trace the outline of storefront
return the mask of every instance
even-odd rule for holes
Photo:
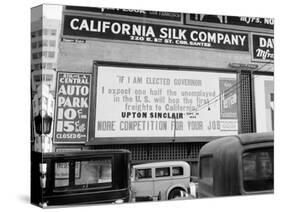
[[[197,175],[197,161],[199,149],[207,142],[217,137],[257,131],[269,131],[273,130],[273,39],[273,22],[268,19],[261,19],[258,25],[255,19],[227,16],[216,16],[218,22],[203,15],[145,11],[89,8],[66,6],[63,13],[61,39],[58,58],[56,82],[55,111],[53,137],[53,149],[91,149],[122,148],[131,150],[133,163],[169,160],[184,160],[192,163],[192,175]],[[260,89],[264,91],[260,96]],[[263,126],[266,118],[267,124]]]

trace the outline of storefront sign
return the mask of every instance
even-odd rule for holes
[[[54,143],[85,143],[88,139],[88,126],[90,103],[91,78],[91,74],[71,73],[66,73],[58,72],[57,78],[56,103],[56,115],[54,131]]]
[[[236,134],[238,129],[237,115],[236,74],[203,72],[193,71],[183,71],[141,68],[126,68],[101,66],[98,67],[95,121],[95,138],[116,137],[169,137],[220,136]]]
[[[237,63],[229,63],[229,67],[237,69],[241,69],[254,70],[258,68],[259,66],[257,64],[253,64]]]
[[[268,29],[273,29],[274,27],[274,19],[272,18],[249,17],[227,16],[221,15],[217,15],[197,14],[187,14],[187,17],[189,17],[190,21],[203,22],[219,24],[228,25],[233,25],[250,27],[254,27]],[[189,20],[186,20],[186,23],[189,23]]]
[[[65,6],[65,10],[75,11],[82,12],[90,12],[108,14],[122,15],[131,16],[141,17],[145,18],[160,19],[164,20],[181,21],[181,13],[170,12],[156,11],[150,11],[135,9],[128,9],[108,8],[103,8],[91,7],[71,6]]]
[[[210,30],[191,28],[184,28],[171,26],[151,24],[144,23],[128,22],[116,20],[112,20],[89,17],[66,15],[65,14],[64,19],[63,36],[69,36],[83,38],[98,38],[116,40],[122,40],[146,43],[152,43],[195,47],[210,48],[231,50],[248,51],[248,33],[241,33],[221,31]]]
[[[273,62],[274,60],[274,37],[269,35],[253,34],[252,35],[252,47],[253,45],[252,52],[252,58],[254,61],[269,62]]]

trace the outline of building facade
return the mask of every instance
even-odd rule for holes
[[[191,163],[191,174],[197,176],[197,161],[200,148],[206,143],[217,137],[249,132],[272,131],[274,127],[273,116],[274,112],[273,99],[274,40],[272,19],[247,17],[217,16],[134,10],[65,6],[63,10],[57,65],[54,117],[52,137],[53,151],[64,149],[127,149],[131,151],[133,164],[156,161],[183,160]],[[48,58],[51,50],[43,50]],[[32,52],[36,58],[36,52]]]

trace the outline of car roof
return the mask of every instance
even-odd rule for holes
[[[152,168],[156,167],[169,166],[188,166],[189,168],[189,164],[187,162],[183,161],[164,161],[162,162],[155,162],[142,164],[134,165],[133,168]]]
[[[273,142],[273,132],[268,132],[264,133],[251,133],[228,136],[213,140],[203,146],[200,150],[200,155],[204,155],[211,154],[215,152],[219,151],[219,149],[226,149],[230,151],[230,150],[236,146],[236,148],[240,146],[242,148],[247,145],[254,144],[269,142]]]
[[[242,145],[252,144],[253,143],[268,142],[272,142],[274,138],[274,133],[272,132],[264,132],[262,133],[250,133],[237,135]]]
[[[60,158],[85,156],[101,156],[107,154],[114,154],[125,153],[130,154],[130,151],[125,149],[100,149],[96,150],[79,150],[75,151],[57,152],[51,152],[43,153],[43,157],[45,158],[54,157]]]

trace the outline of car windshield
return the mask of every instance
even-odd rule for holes
[[[270,148],[262,148],[245,151],[243,154],[243,180],[244,190],[248,192],[260,191],[265,190],[269,190],[273,189],[273,180],[274,170],[273,165],[274,167],[273,160],[273,149],[272,147]]]

